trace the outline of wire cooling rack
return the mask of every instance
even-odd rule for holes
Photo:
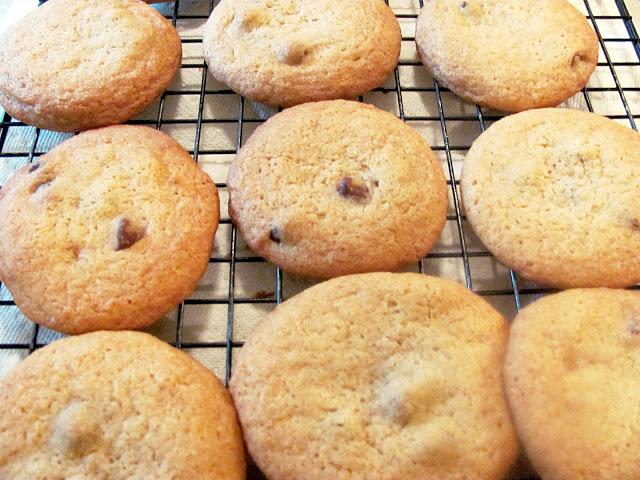
[[[130,123],[149,125],[164,131],[181,143],[216,183],[221,197],[222,218],[207,272],[194,293],[169,315],[148,330],[152,333],[195,356],[225,381],[229,380],[235,354],[252,328],[277,304],[314,283],[290,277],[247,249],[227,215],[226,173],[231,159],[252,131],[275,111],[245,100],[209,76],[201,52],[201,28],[218,1],[176,0],[156,7],[179,29],[183,48],[183,60],[179,74],[161,98]],[[432,79],[418,61],[414,43],[415,22],[423,0],[389,0],[404,32],[399,66],[385,84],[359,99],[394,113],[422,134],[432,146],[448,178],[450,208],[445,229],[438,245],[429,255],[408,270],[446,277],[460,282],[484,297],[509,318],[530,301],[549,290],[523,280],[497,262],[473,234],[463,214],[458,180],[464,155],[475,138],[502,114],[463,102]],[[601,46],[598,66],[587,87],[567,102],[564,106],[597,112],[636,129],[640,119],[640,41],[623,0],[573,0],[574,5],[583,12],[597,33]],[[5,287],[0,285],[0,377],[35,349],[61,336],[57,333],[33,324],[20,314]],[[16,169],[38,157],[69,136],[25,126],[0,110],[0,185],[4,184]]]

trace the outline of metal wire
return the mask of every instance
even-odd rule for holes
[[[458,251],[432,252],[419,262],[417,269],[421,272],[433,262],[450,259],[461,261],[467,287],[484,296],[491,297],[501,296],[511,298],[517,310],[521,309],[522,297],[547,293],[554,290],[545,288],[520,288],[516,273],[509,270],[505,279],[510,288],[474,290],[474,260],[492,257],[487,250],[470,248],[467,239],[469,231],[460,203],[459,184],[454,167],[454,153],[466,152],[471,145],[456,145],[449,133],[448,125],[452,122],[466,122],[477,125],[479,132],[484,131],[488,123],[499,119],[500,115],[487,115],[477,106],[475,114],[447,114],[443,97],[448,90],[434,81],[432,86],[420,87],[402,85],[401,69],[421,65],[417,60],[402,60],[393,75],[394,86],[377,88],[375,92],[395,95],[398,116],[410,125],[419,122],[438,122],[441,141],[433,146],[433,150],[444,159],[453,201],[452,210],[447,218],[457,233]],[[263,304],[275,306],[285,300],[285,274],[279,269],[275,269],[275,291],[257,297],[239,296],[236,288],[238,265],[263,262],[261,258],[254,255],[238,255],[238,233],[229,220],[221,220],[221,227],[228,227],[230,247],[228,256],[210,258],[210,266],[219,272],[228,267],[227,298],[189,298],[178,307],[174,345],[180,348],[224,350],[225,375],[224,379],[227,383],[231,375],[234,350],[241,347],[242,342],[234,340],[237,306],[245,304]],[[233,95],[230,89],[210,87],[207,82],[207,66],[202,62],[185,61],[181,66],[182,70],[198,69],[202,71],[199,88],[169,89],[162,94],[156,119],[134,120],[128,123],[148,125],[160,129],[174,125],[190,125],[195,127],[195,140],[189,151],[197,162],[204,155],[235,154],[242,144],[245,129],[263,121],[255,118],[248,118],[244,98],[238,101],[237,116],[205,118],[206,96]],[[625,114],[608,115],[611,119],[626,120],[636,130],[640,112],[634,112],[628,101],[628,94],[640,92],[640,86],[626,86],[620,81],[619,68],[640,68],[640,39],[623,0],[614,0],[619,15],[595,15],[588,0],[584,0],[587,17],[597,34],[605,61],[598,64],[599,68],[607,69],[611,74],[614,87],[586,87],[581,94],[589,111],[595,111],[592,94],[615,93]],[[185,342],[185,308],[194,305],[226,305],[226,333],[224,341],[198,342]],[[37,151],[41,132],[34,128],[32,141],[26,151],[4,151],[11,130],[25,125],[5,113],[0,122],[0,161],[15,158],[26,158],[29,163],[41,153]],[[221,125],[234,125],[237,129],[234,148],[202,148],[203,127],[210,124]],[[167,118],[167,100],[174,96],[198,96],[197,116],[193,118]],[[408,115],[404,96],[415,92],[432,94],[436,99],[437,115]],[[29,342],[0,342],[0,350],[22,350],[30,352],[44,344],[39,338],[40,329],[35,324]],[[632,61],[614,61],[609,50],[610,45],[630,43],[638,57]],[[175,25],[188,20],[205,20],[209,15],[195,15],[182,11],[179,0],[175,0],[171,16],[166,17]],[[603,38],[601,25],[605,22],[622,22],[628,35],[623,37]],[[416,20],[416,14],[397,14],[399,21]],[[0,309],[14,308],[14,303],[10,300],[0,300]],[[184,38],[183,45],[201,43],[200,39]],[[414,42],[414,36],[404,36],[403,42]],[[216,182],[222,192],[226,187],[225,182]],[[214,0],[209,0],[209,13],[214,9]]]

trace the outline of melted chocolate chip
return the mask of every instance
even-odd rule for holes
[[[280,244],[282,240],[281,237],[280,232],[278,228],[273,228],[270,232],[269,239],[274,242],[278,244]]]
[[[116,236],[116,245],[115,250],[118,251],[129,248],[143,238],[145,235],[144,229],[136,227],[127,218],[123,218],[118,221]]]
[[[40,163],[36,161],[29,165],[28,173],[31,173],[35,171],[41,167]]]
[[[369,188],[364,184],[356,184],[351,177],[346,176],[341,179],[336,188],[337,192],[342,196],[353,200],[359,202],[363,202],[368,200],[370,193]]]

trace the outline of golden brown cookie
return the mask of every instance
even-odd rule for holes
[[[147,478],[166,479],[240,480],[245,478],[244,447],[235,411],[227,391],[214,375],[188,355],[147,334],[136,332],[97,332],[57,341],[33,353],[0,382],[0,477],[7,480],[37,480],[70,479],[122,480]]]
[[[566,0],[540,0],[533,2],[518,0],[426,0],[417,22],[416,43],[421,61],[438,81],[466,100],[500,110],[515,112],[535,108],[556,106],[583,88],[596,66],[598,58],[598,39],[585,17]]]
[[[580,287],[623,287],[640,282],[640,169],[640,134],[604,117],[586,112],[564,109],[539,109],[508,116],[494,124],[474,142],[465,159],[461,179],[461,188],[467,217],[477,235],[498,260],[529,278],[541,283],[561,288]]]
[[[257,253],[286,270],[299,275],[326,278],[352,273],[397,269],[423,257],[437,242],[446,220],[447,200],[446,184],[442,169],[425,140],[414,130],[392,115],[369,105],[349,101],[336,100],[299,105],[279,113],[258,128],[239,152],[230,169],[227,183],[230,197],[229,212],[248,246]]]
[[[135,126],[113,126],[82,133],[64,142],[33,163],[20,169],[0,191],[0,277],[12,294],[17,305],[29,319],[53,329],[68,333],[81,333],[85,331],[141,328],[155,322],[192,292],[207,266],[219,217],[218,195],[214,183],[197,165],[186,151],[167,135],[151,128]]]
[[[341,277],[316,285],[280,305],[255,329],[237,357],[230,386],[249,452],[270,480],[376,479],[383,480],[448,480],[458,479],[495,480],[503,477],[517,454],[517,443],[504,396],[501,373],[509,328],[504,318],[486,302],[455,282],[417,274],[374,273]]]
[[[0,104],[11,116],[28,124],[52,130],[65,131],[77,131],[124,122],[153,102],[168,85],[180,65],[181,57],[180,37],[174,27],[153,8],[137,0],[50,0],[6,31],[0,38]]]
[[[382,84],[396,66],[400,52],[401,36],[399,24],[390,8],[381,0],[222,0],[215,8],[203,34],[204,57],[213,76],[240,94],[254,100],[275,106],[289,106],[307,102],[340,98],[354,98]]]
[[[637,460],[637,447],[640,430],[640,410],[638,404],[640,385],[640,293],[632,291],[600,289],[576,289],[545,297],[522,310],[512,326],[505,368],[506,389],[517,430],[531,460],[543,480],[589,480],[600,479],[633,480],[640,478],[640,466]]]

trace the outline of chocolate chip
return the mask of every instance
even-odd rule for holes
[[[28,170],[28,173],[31,173],[35,171],[40,168],[40,163],[36,161],[36,162],[31,163]]]
[[[463,10],[467,8],[468,4],[468,2],[467,1],[463,1],[460,6],[461,9]]]
[[[269,236],[270,240],[278,244],[280,244],[282,240],[281,237],[280,232],[278,228],[272,228],[272,229]]]
[[[336,188],[337,192],[342,196],[353,200],[359,202],[363,202],[369,199],[370,193],[369,188],[364,184],[359,184],[355,183],[351,177],[347,176],[341,179],[338,184]]]
[[[118,251],[129,248],[140,240],[145,236],[145,229],[134,226],[128,218],[123,217],[116,221],[116,235],[115,250]]]
[[[638,219],[634,218],[633,218],[629,220],[629,223],[632,230],[640,232],[640,222]]]

